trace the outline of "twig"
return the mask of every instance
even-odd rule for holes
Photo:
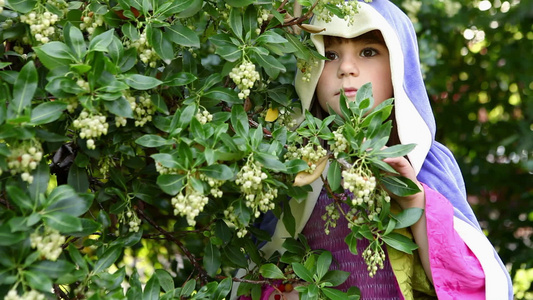
[[[181,241],[177,239],[171,234],[165,230],[145,215],[143,211],[139,209],[136,209],[136,212],[145,220],[171,241],[174,242],[187,257],[196,269],[198,270],[201,283],[205,285],[207,284],[208,276],[206,272],[203,268],[198,262],[195,256],[185,247]]]

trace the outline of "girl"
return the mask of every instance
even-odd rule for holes
[[[302,80],[305,74],[298,72],[295,87],[302,103],[302,111],[311,110],[315,115],[327,112],[328,106],[339,113],[339,90],[343,89],[349,100],[353,100],[358,88],[366,82],[371,82],[376,105],[388,98],[394,97],[394,124],[397,142],[404,144],[416,144],[415,149],[409,153],[407,158],[397,158],[385,160],[400,174],[413,180],[421,189],[420,193],[408,197],[395,199],[401,209],[419,207],[425,209],[422,218],[409,228],[409,234],[420,248],[412,256],[387,248],[387,258],[383,269],[378,271],[374,277],[369,277],[363,258],[350,253],[343,239],[349,231],[345,223],[338,223],[336,228],[331,228],[328,237],[324,233],[324,221],[319,217],[324,214],[326,205],[331,203],[320,179],[312,183],[313,190],[301,204],[291,200],[291,209],[297,222],[296,231],[305,235],[312,248],[329,250],[339,264],[337,268],[352,273],[340,289],[356,286],[360,288],[362,299],[512,299],[512,288],[509,275],[493,247],[482,232],[466,198],[464,183],[456,162],[449,150],[434,140],[435,124],[420,69],[416,36],[409,18],[391,2],[384,0],[374,0],[370,3],[360,2],[359,11],[353,15],[351,22],[334,17],[330,23],[314,18],[312,23],[316,29],[326,29],[310,37],[318,52],[328,58],[306,72],[311,72],[310,81]],[[282,243],[289,234],[281,222],[277,222],[271,242],[267,243],[262,249],[268,257],[275,251],[283,252]],[[273,288],[265,288],[261,299],[275,299],[276,293]],[[358,253],[362,252],[368,244],[362,239],[358,244]],[[285,294],[288,299],[298,299],[297,291]]]

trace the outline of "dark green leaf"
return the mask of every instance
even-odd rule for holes
[[[225,0],[225,2],[229,5],[233,7],[243,7],[251,4],[256,0]]]
[[[272,263],[268,263],[268,264],[261,265],[259,272],[263,277],[271,279],[286,279],[286,278],[282,270],[276,265]]]
[[[159,299],[160,289],[160,285],[158,277],[154,274],[148,281],[143,292],[143,296],[142,300],[157,300]]]
[[[321,281],[324,282],[328,282],[332,284],[332,286],[337,286],[343,283],[347,280],[351,273],[339,270],[332,270],[330,271],[329,271],[323,276]]]
[[[165,292],[169,292],[174,289],[174,281],[172,277],[168,272],[168,271],[162,269],[159,269],[155,270],[155,275],[157,275],[159,282],[161,286]]]
[[[214,276],[217,272],[221,265],[221,255],[219,250],[210,240],[206,245],[204,251],[205,254],[203,260],[203,264],[207,272],[210,276]]]
[[[254,53],[252,56],[257,63],[263,67],[265,71],[272,79],[276,79],[278,76],[280,72],[285,72],[286,70],[285,66],[277,60],[277,59],[270,55],[265,56]]]
[[[164,84],[170,86],[181,86],[186,85],[193,82],[197,80],[197,77],[193,74],[186,72],[181,72],[174,74],[165,80]]]
[[[418,247],[412,240],[405,236],[401,234],[394,232],[393,232],[385,236],[382,236],[382,240],[388,245],[391,247],[408,254],[412,254],[412,251],[417,249]]]
[[[146,134],[136,139],[135,142],[136,143],[142,146],[150,148],[153,147],[160,147],[165,145],[169,145],[173,143],[173,141],[170,141],[158,135],[150,134]]]
[[[128,100],[127,100],[123,97],[119,97],[114,100],[110,101],[106,101],[105,100],[104,105],[108,111],[115,115],[127,118],[133,118],[133,112],[131,106],[131,105]]]
[[[52,289],[52,281],[49,277],[48,274],[44,273],[28,271],[24,271],[23,274],[25,280],[32,289],[38,290],[44,292],[50,292]]]
[[[341,176],[341,167],[337,160],[333,160],[330,164],[328,171],[327,177],[327,181],[332,191],[334,191],[340,188],[342,179]]]
[[[292,212],[290,205],[286,205],[284,206],[283,207],[283,211],[282,220],[285,227],[291,236],[294,236],[296,232],[296,221]]]
[[[66,103],[58,101],[52,102],[45,102],[40,104],[32,110],[31,117],[31,125],[37,125],[46,124],[55,121],[61,117],[61,112],[66,109],[67,105]]]
[[[40,261],[31,265],[29,269],[34,272],[38,273],[42,273],[46,274],[52,278],[57,278],[61,276],[74,270],[75,266],[71,263],[67,261],[63,260],[52,261],[44,260],[45,261]]]
[[[339,290],[330,288],[322,288],[321,291],[325,294],[328,299],[335,300],[346,300],[347,298],[347,294]]]
[[[265,153],[258,152],[254,154],[254,158],[256,158],[258,162],[259,162],[267,168],[277,172],[287,172],[285,165],[281,162],[279,160],[277,156]]]
[[[10,111],[14,112],[14,116],[19,116],[23,112],[25,108],[29,106],[37,88],[38,80],[38,75],[33,60],[24,65],[18,75],[14,85],[13,92],[13,98],[11,102],[9,107]]]
[[[242,103],[242,100],[238,98],[238,95],[236,91],[223,87],[216,87],[212,89],[211,89],[203,94],[204,97],[209,98],[215,100],[220,100],[225,102],[229,104],[237,104]]]
[[[27,232],[11,232],[11,230],[10,226],[6,223],[2,224],[4,225],[0,225],[0,246],[9,246],[14,245],[27,238],[28,234]]]
[[[386,176],[381,178],[381,182],[388,191],[398,196],[403,197],[416,194],[421,191],[414,182],[407,178],[399,176]]]
[[[82,33],[80,29],[68,23],[70,25],[65,28],[64,32],[65,36],[65,41],[72,51],[76,56],[79,61],[83,61],[87,50],[87,47]]]
[[[151,32],[151,38],[150,43],[155,51],[163,61],[170,62],[174,57],[173,45],[170,41],[168,36],[163,34],[163,31],[157,28],[152,27]],[[178,3],[177,1],[167,2],[168,3]]]
[[[156,15],[160,15],[163,17],[167,17],[181,12],[188,8],[193,2],[193,0],[184,0],[180,1],[173,1],[163,2],[163,6],[162,4],[155,12]]]
[[[243,29],[242,16],[239,9],[232,9],[229,16],[228,23],[233,32],[239,39],[243,39]]]
[[[114,33],[114,29],[111,29],[98,35],[92,38],[89,44],[89,51],[106,52],[108,51],[108,47],[111,43],[113,39]]]
[[[6,0],[6,6],[11,8],[16,11],[24,14],[28,13],[34,9],[38,1],[36,0]]]
[[[358,240],[357,236],[354,232],[350,232],[345,238],[345,242],[348,246],[349,249],[352,254],[357,255],[358,253],[357,248],[357,244]]]
[[[303,265],[300,263],[293,263],[292,266],[295,273],[298,277],[307,282],[312,283],[313,281],[313,276],[311,272]]]
[[[391,216],[397,221],[395,228],[396,229],[408,227],[414,224],[419,220],[422,215],[424,211],[422,208],[411,207],[401,211],[399,214]]]
[[[200,41],[196,33],[192,30],[181,24],[177,23],[165,29],[165,35],[174,43],[180,46],[185,47],[191,47],[200,48]]]
[[[66,213],[60,212],[54,212],[50,213],[43,214],[44,221],[46,225],[57,230],[62,233],[70,233],[80,231],[83,229],[80,219],[72,215]]]
[[[137,74],[130,74],[132,75],[127,75],[124,80],[125,83],[129,86],[135,89],[140,90],[146,90],[154,88],[158,86],[163,83],[163,82],[153,77]]]
[[[49,206],[45,209],[47,213],[60,212],[66,213],[76,217],[81,215],[87,211],[90,207],[93,201],[94,195],[90,194],[78,194],[72,186],[68,185],[61,185],[52,190],[52,191],[48,198],[48,202]]]
[[[318,258],[316,267],[317,267],[316,275],[317,275],[319,282],[323,277],[328,271],[332,261],[332,257],[331,252],[327,251],[323,251]]]
[[[233,178],[234,174],[231,168],[224,164],[214,164],[198,169],[202,172],[209,177],[219,180],[229,180]]]
[[[94,268],[93,273],[98,273],[104,271],[112,265],[119,257],[122,253],[123,249],[123,245],[116,245],[107,249],[103,254],[96,262]]]
[[[158,176],[157,181],[158,186],[166,193],[173,196],[180,192],[184,184],[185,179],[185,175],[173,174],[164,174]]]
[[[24,213],[30,212],[34,209],[36,205],[35,204],[31,199],[25,192],[25,191],[15,185],[7,185],[6,188],[7,193],[9,201],[14,204]]]

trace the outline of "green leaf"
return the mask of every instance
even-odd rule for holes
[[[36,0],[6,0],[5,2],[6,6],[11,8],[16,11],[24,14],[28,13],[34,9],[38,1]]]
[[[340,188],[342,179],[341,176],[341,167],[337,160],[333,160],[330,164],[328,171],[327,177],[327,181],[332,191],[334,191]]]
[[[230,27],[237,38],[242,39],[243,37],[243,29],[242,16],[239,10],[236,9],[232,9],[229,16],[228,23]]]
[[[5,223],[2,225],[0,225],[0,246],[9,246],[14,245],[27,238],[28,234],[27,232],[11,232],[11,228],[10,228],[9,224]]]
[[[170,1],[166,2],[157,9],[154,14],[159,15],[163,17],[167,17],[181,12],[187,9],[193,2],[193,0],[183,0],[179,1]]]
[[[146,134],[136,139],[135,142],[136,143],[142,146],[150,148],[155,147],[159,147],[173,144],[173,141],[169,140],[166,139],[158,135],[150,134]]]
[[[332,261],[332,256],[331,252],[327,251],[323,251],[318,258],[317,263],[317,269],[316,274],[318,278],[319,282],[328,271]]]
[[[148,281],[143,292],[143,295],[142,300],[157,300],[159,299],[160,289],[160,285],[158,277],[153,275]]]
[[[237,104],[242,103],[242,100],[238,98],[238,96],[237,92],[231,89],[223,87],[216,87],[212,89],[211,89],[203,94],[204,97],[215,100],[220,100],[225,102],[229,104]]]
[[[195,81],[198,79],[195,75],[188,72],[180,72],[175,74],[174,74],[165,80],[164,84],[168,86],[181,86],[186,85]]]
[[[175,174],[163,174],[158,176],[157,181],[157,185],[166,193],[173,196],[180,192],[184,184],[185,179],[185,175]]]
[[[259,272],[263,277],[271,279],[286,279],[286,277],[281,269],[276,265],[272,263],[268,263],[268,264],[261,265]]]
[[[231,289],[232,285],[232,280],[230,277],[226,277],[228,278],[223,279],[218,285],[216,290],[211,299],[218,300],[223,300],[229,293]]]
[[[266,31],[262,34],[256,39],[256,43],[259,45],[264,44],[268,44],[275,43],[273,44],[283,43],[287,43],[288,41],[287,39],[275,32],[271,30],[270,31]]]
[[[68,67],[72,63],[76,63],[76,58],[74,54],[66,44],[57,41],[53,41],[40,46],[32,48],[36,53],[41,63],[50,70],[60,67]]]
[[[221,180],[228,180],[232,179],[235,175],[230,167],[224,164],[214,164],[199,169],[199,171],[203,172],[205,175],[214,179]]]
[[[151,35],[149,35],[150,39],[150,43],[155,51],[163,61],[170,62],[174,57],[174,51],[173,46],[168,36],[163,34],[163,31],[157,28],[151,27]],[[166,3],[178,3],[178,1],[172,1]]]
[[[347,299],[347,294],[339,290],[330,288],[325,288],[325,287],[320,290],[329,298],[327,299],[336,300],[343,300]]]
[[[165,292],[169,292],[174,289],[174,281],[172,277],[168,272],[168,271],[161,269],[157,269],[156,271],[155,269],[155,274],[158,278],[161,286]]]
[[[285,205],[284,204],[283,209],[282,221],[285,227],[291,236],[294,236],[296,231],[296,221],[292,212],[290,205]]]
[[[93,273],[96,274],[102,271],[104,271],[108,268],[119,258],[122,253],[123,249],[123,245],[116,245],[107,249],[103,254],[96,262],[94,268]]]
[[[68,214],[77,217],[88,211],[93,201],[94,195],[90,194],[78,194],[71,185],[61,185],[52,190],[47,200],[49,205],[45,211],[48,213],[60,212]]]
[[[19,116],[23,112],[25,108],[31,105],[31,101],[37,89],[38,79],[38,75],[33,60],[24,65],[18,75],[14,85],[13,92],[13,97],[8,108],[16,114],[13,116]]]
[[[183,288],[180,294],[180,296],[188,297],[195,291],[196,285],[196,281],[195,279],[191,279],[184,283]]]
[[[381,178],[381,182],[388,191],[398,196],[403,197],[415,194],[421,191],[416,184],[408,178],[401,176],[386,176]]]
[[[265,166],[267,168],[277,172],[287,172],[285,165],[281,162],[277,156],[265,153],[259,152],[258,152],[254,154],[254,158],[259,162]]]
[[[146,90],[154,88],[158,86],[163,83],[163,82],[153,77],[137,74],[132,74],[128,75],[124,78],[124,82],[129,86],[135,89],[140,90]]]
[[[223,46],[217,47],[215,53],[219,55],[228,61],[233,62],[234,62],[242,57],[242,50],[236,46],[232,45],[227,45],[229,46]]]
[[[425,209],[413,207],[401,211],[400,213],[396,215],[392,215],[392,216],[397,222],[395,229],[403,228],[408,227],[416,223],[421,217]]]
[[[231,117],[231,123],[236,134],[241,136],[242,137],[246,137],[248,136],[249,128],[248,117],[242,105],[234,105],[232,106]]]
[[[83,229],[80,219],[76,217],[66,213],[60,212],[54,212],[50,213],[47,213],[43,215],[44,220],[45,224],[57,230],[62,233],[70,233],[80,231]]]
[[[34,209],[35,205],[34,201],[32,201],[30,197],[26,194],[24,190],[15,185],[7,185],[6,188],[7,193],[8,197],[8,200],[14,204],[24,213],[30,212]]]
[[[208,274],[208,275],[213,276],[216,274],[221,265],[221,255],[219,249],[209,240],[204,249],[204,253],[203,264]]]
[[[114,33],[114,29],[110,29],[110,30],[104,32],[92,38],[89,44],[89,51],[106,52],[108,51],[108,47],[111,43],[113,39]]]
[[[242,252],[241,251],[239,246],[235,246],[231,244],[230,244],[223,248],[223,250],[224,254],[229,261],[237,266],[241,268],[246,268],[248,265],[248,261],[244,253]]]
[[[272,79],[276,79],[278,76],[280,72],[285,72],[286,70],[285,66],[281,63],[274,57],[270,55],[266,55],[266,56],[253,53],[252,57],[253,57],[256,62],[263,67],[265,71]]]
[[[225,0],[225,2],[229,5],[233,7],[243,7],[251,4],[256,0]]]
[[[301,171],[305,170],[309,168],[308,164],[303,160],[299,159],[293,159],[286,161],[285,164],[287,171],[288,174],[296,174]]]
[[[69,22],[64,31],[65,37],[64,39],[66,43],[74,53],[77,59],[81,62],[85,56],[87,50],[87,46],[84,39],[83,34],[80,29],[70,23]]]
[[[32,109],[31,118],[31,125],[40,125],[50,123],[58,119],[62,116],[62,111],[66,110],[67,104],[59,101],[55,101],[53,102],[45,102],[40,104]]]
[[[31,288],[37,290],[48,293],[52,290],[52,281],[48,276],[48,274],[44,273],[40,273],[29,271],[24,271],[23,274],[25,280]]]
[[[332,286],[337,286],[343,283],[347,280],[351,273],[339,270],[330,270],[322,277],[321,281],[323,282],[327,282],[331,283]]]
[[[384,148],[374,152],[375,155],[382,158],[395,157],[400,157],[404,156],[410,152],[414,149],[416,145],[414,144],[400,144],[385,148]]]
[[[173,168],[178,168],[182,169],[182,167],[179,161],[179,158],[172,154],[168,153],[155,153],[157,154],[152,154],[151,156],[155,161],[159,163],[165,167],[175,169]]]
[[[82,193],[87,192],[89,188],[89,179],[86,168],[81,168],[74,164],[70,168],[68,172],[67,183],[75,189],[75,191]]]
[[[313,281],[313,276],[311,272],[303,265],[300,263],[292,263],[292,266],[294,271],[297,276],[307,282],[312,283]]]
[[[117,116],[119,116],[127,118],[133,118],[133,111],[131,107],[131,105],[128,100],[123,97],[120,97],[116,99],[111,101],[103,101],[104,105],[108,111]]]
[[[198,36],[194,31],[187,27],[179,23],[177,23],[169,27],[165,28],[165,35],[174,43],[183,47],[189,47],[200,48],[200,40]]]
[[[354,232],[350,232],[345,238],[345,243],[347,244],[349,249],[352,254],[357,255],[358,255],[357,246],[358,239],[356,234]]]
[[[408,254],[412,254],[412,251],[418,249],[418,247],[412,240],[405,236],[401,234],[394,232],[393,232],[381,237],[384,242],[389,246],[403,252]]]
[[[43,273],[53,278],[57,278],[67,273],[71,272],[76,268],[73,264],[69,262],[64,260],[60,260],[54,261],[43,260],[33,264],[30,266],[29,270],[33,271],[37,273]]]

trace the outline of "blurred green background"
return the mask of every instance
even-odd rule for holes
[[[516,299],[533,299],[533,247],[532,243],[533,221],[533,69],[531,57],[533,53],[533,0],[438,1],[399,0],[394,2],[410,15],[417,30],[424,75],[437,121],[437,139],[449,147],[457,158],[465,178],[469,199],[483,228],[509,269],[513,278]]]

